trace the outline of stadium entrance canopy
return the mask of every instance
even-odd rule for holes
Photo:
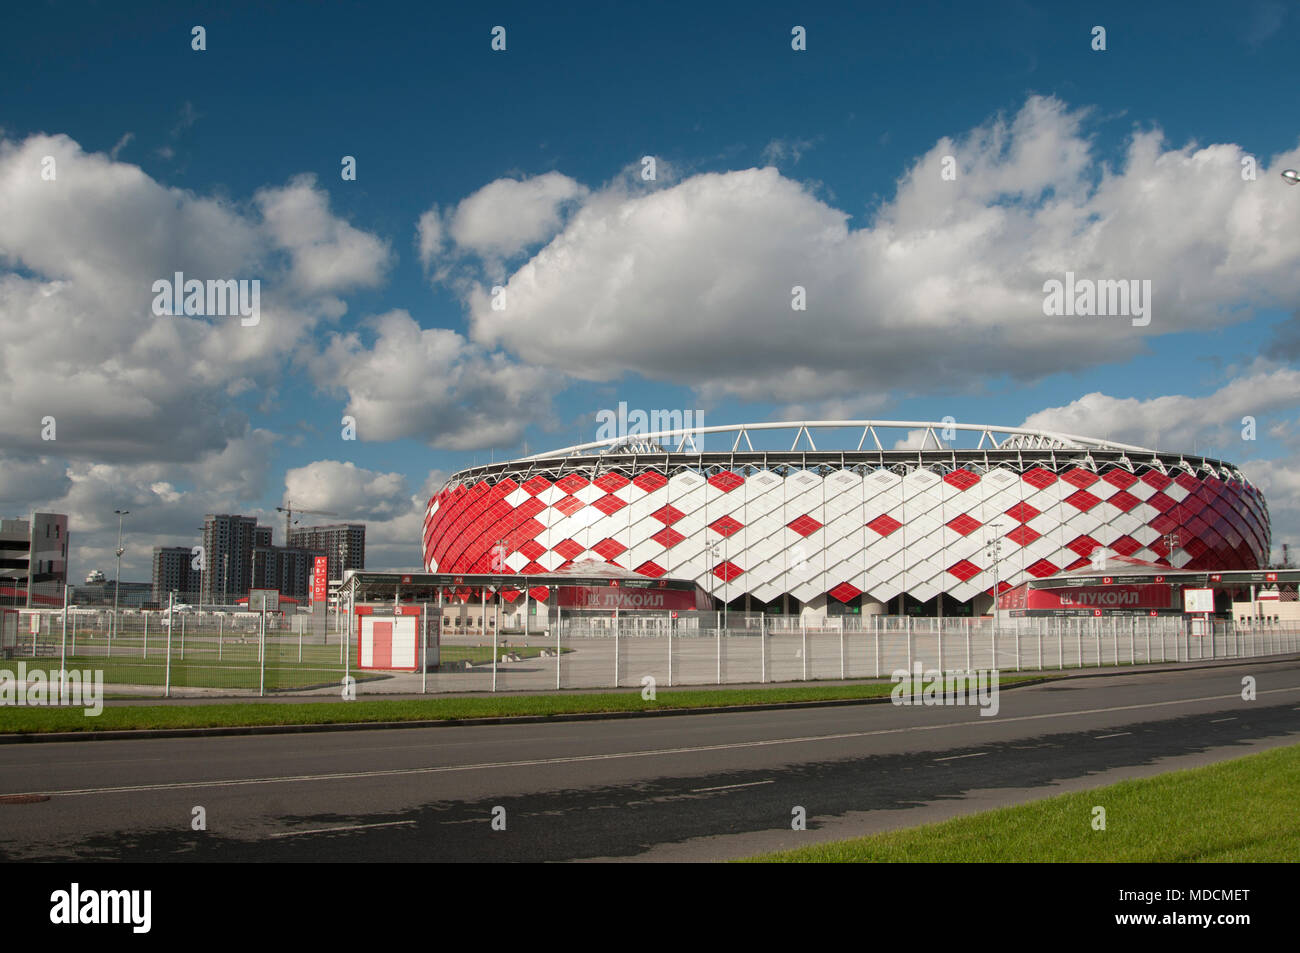
[[[1226,570],[1216,572],[1183,570],[1122,556],[1108,555],[1099,568],[1082,568],[1028,581],[1005,592],[999,598],[998,607],[1012,616],[1129,615],[1181,615],[1184,611],[1182,591],[1186,589],[1210,589],[1230,594],[1249,591],[1256,587],[1300,583],[1300,569]]]
[[[416,570],[347,570],[340,592],[350,605],[385,602],[400,603],[471,601],[494,595],[511,604],[521,596],[565,608],[627,611],[706,610],[712,607],[708,594],[692,580],[665,578],[652,579],[608,563],[586,560],[560,571],[533,574],[495,573],[445,573]]]

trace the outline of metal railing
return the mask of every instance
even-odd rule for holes
[[[342,694],[349,677],[357,694],[620,688],[638,688],[649,678],[659,687],[888,677],[899,669],[1043,671],[1218,659],[1259,658],[1300,653],[1300,624],[1131,616],[1016,619],[884,617],[833,617],[811,623],[796,618],[727,613],[725,628],[720,613],[630,614],[618,618],[563,610],[530,621],[529,630],[470,631],[443,624],[444,617],[432,604],[418,617],[426,664],[411,671],[358,670],[358,642],[347,616],[331,616],[323,636],[276,616],[252,613],[121,611],[114,629],[110,613],[100,609],[23,610],[14,647],[5,648],[6,670],[21,661],[53,669],[102,669],[109,694],[153,696],[292,694]]]

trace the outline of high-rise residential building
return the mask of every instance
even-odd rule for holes
[[[288,543],[292,547],[324,553],[328,559],[328,580],[339,580],[346,569],[363,569],[365,565],[365,525],[348,523],[294,528],[290,530]]]
[[[225,514],[207,514],[205,518],[203,542],[206,564],[202,573],[202,600],[208,604],[230,604],[247,595],[252,582],[253,561],[252,554],[258,540],[270,541],[270,527],[258,527],[256,517]]]
[[[272,527],[256,526],[254,530],[254,540],[253,544],[255,548],[271,547],[273,545],[272,532]]]
[[[189,547],[166,547],[156,546],[153,550],[152,589],[152,600],[160,605],[167,601],[169,593],[174,592],[189,594],[198,591],[200,582],[199,571],[192,568],[193,554]]]
[[[315,557],[324,553],[301,548],[267,546],[255,547],[252,553],[252,588],[276,589],[282,594],[303,601],[307,599],[309,592],[309,579]]]
[[[63,601],[63,589],[67,582],[68,538],[68,516],[61,514],[37,512],[28,519],[0,519],[0,605],[21,606],[60,605]]]

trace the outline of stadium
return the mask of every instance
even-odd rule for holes
[[[618,437],[458,471],[429,502],[424,520],[423,557],[429,572],[533,574],[567,570],[589,559],[647,576],[694,580],[721,608],[810,618],[854,614],[981,615],[990,611],[994,593],[1086,566],[1099,549],[1138,561],[1190,570],[1253,570],[1266,566],[1270,549],[1269,513],[1262,494],[1231,462],[1046,431],[960,424],[948,420],[775,422],[674,430]]]

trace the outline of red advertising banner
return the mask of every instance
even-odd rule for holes
[[[689,610],[697,608],[695,591],[689,589],[559,586],[559,604],[567,608],[639,610]]]
[[[1139,585],[1113,585],[1097,587],[1082,587],[1047,590],[1033,590],[1021,587],[1004,594],[999,598],[999,607],[1003,609],[1054,610],[1105,610],[1172,609],[1172,587],[1167,584],[1143,584]]]
[[[313,603],[328,601],[328,558],[323,556],[316,556],[314,560],[314,566],[312,586],[312,599]]]

